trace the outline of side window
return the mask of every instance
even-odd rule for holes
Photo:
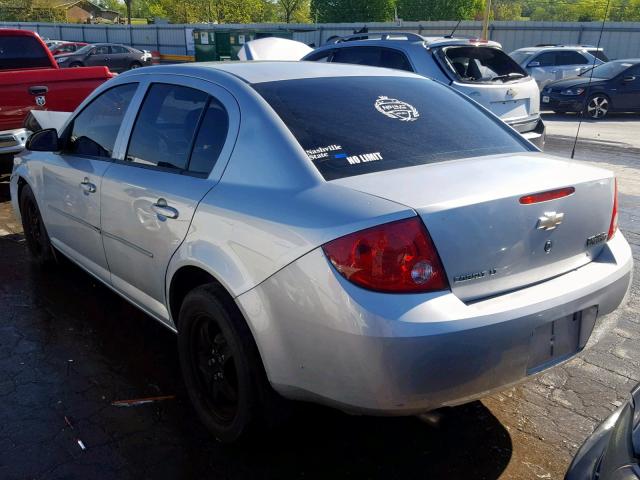
[[[68,154],[97,157],[111,158],[118,132],[124,117],[126,110],[132,99],[137,87],[138,83],[130,83],[111,88],[97,97],[74,118],[71,124],[70,131],[64,152]]]
[[[546,52],[537,56],[537,57],[531,60],[534,62],[539,62],[540,67],[552,66],[557,65],[556,60],[556,52]]]
[[[558,53],[558,57],[557,65],[578,65],[590,63],[589,62],[586,57],[577,52],[573,51],[562,51]]]
[[[226,110],[222,104],[213,98],[211,98],[202,121],[195,141],[190,160],[188,170],[191,172],[204,175],[208,175],[213,168],[224,146],[228,131],[229,122],[229,118]]]
[[[108,54],[110,53],[109,46],[99,46],[94,49],[94,54]]]
[[[394,49],[382,48],[381,51],[381,60],[379,65],[383,67],[402,70],[409,71],[414,71],[410,63],[406,56],[403,52]]]
[[[124,47],[118,46],[111,46],[111,53],[114,54],[120,54],[127,53],[126,49]]]
[[[333,62],[353,64],[375,66],[380,66],[381,60],[381,49],[378,47],[352,47],[350,48],[345,48],[337,49],[333,58]]]
[[[149,166],[154,166],[182,171],[186,170],[190,151],[196,129],[208,98],[207,93],[191,88],[182,86],[166,84],[153,84],[147,93],[133,128],[125,160]]]
[[[309,55],[306,59],[306,61],[326,62],[330,62],[331,55],[335,52],[332,50],[328,50],[322,52],[316,53]]]

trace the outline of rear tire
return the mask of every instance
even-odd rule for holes
[[[20,196],[20,211],[24,234],[29,251],[36,262],[41,267],[49,267],[55,263],[55,257],[52,245],[49,238],[34,195],[29,185],[25,185],[22,190]]]
[[[129,69],[136,69],[142,67],[142,64],[134,61],[129,65]]]
[[[83,64],[79,62],[74,62],[69,65],[70,68],[74,68],[83,67]]]
[[[262,415],[259,406],[270,389],[255,343],[248,327],[233,301],[217,285],[207,284],[196,288],[187,295],[180,308],[178,328],[178,349],[182,374],[191,401],[200,420],[217,439],[225,443],[230,443],[247,436]]]

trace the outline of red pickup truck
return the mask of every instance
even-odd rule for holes
[[[60,69],[47,47],[36,33],[24,30],[0,29],[0,164],[12,158],[14,154],[22,150],[30,132],[23,127],[23,123],[30,110],[47,110],[71,112],[99,85],[113,76],[107,67],[91,67],[68,69]]]

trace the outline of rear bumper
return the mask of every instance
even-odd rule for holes
[[[24,148],[30,132],[23,128],[10,130],[0,132],[0,155],[15,154],[21,152]]]
[[[554,279],[523,289],[466,305],[450,292],[398,295],[375,293],[358,288],[335,273],[319,248],[311,252],[236,299],[253,332],[271,384],[285,397],[328,404],[350,412],[393,415],[412,415],[444,406],[463,403],[527,378],[532,332],[542,325],[594,306],[598,306],[599,320],[596,330],[603,327],[602,316],[614,311],[623,300],[629,288],[632,268],[631,249],[619,231],[596,261]]]

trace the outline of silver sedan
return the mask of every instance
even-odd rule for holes
[[[447,86],[407,72],[348,65],[301,62],[171,65],[131,71],[106,82],[77,109],[60,131],[46,129],[31,136],[26,154],[16,160],[11,180],[13,206],[22,219],[28,246],[37,263],[50,266],[62,254],[177,334],[181,367],[193,405],[204,423],[221,441],[236,441],[284,398],[317,402],[358,413],[409,415],[470,401],[564,361],[583,349],[602,318],[620,305],[629,287],[633,261],[630,248],[617,226],[617,188],[612,172],[546,156],[489,112]]]

